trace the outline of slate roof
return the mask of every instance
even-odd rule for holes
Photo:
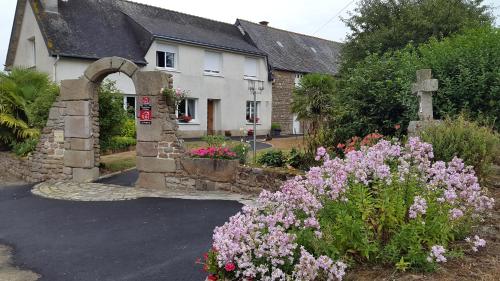
[[[263,56],[264,54],[253,45],[245,40],[238,28],[234,25],[133,2],[122,0],[82,0],[58,1],[59,13],[44,13],[39,0],[30,0],[50,54],[71,57],[94,59],[111,56],[120,56],[131,60],[139,64],[147,64],[144,57],[154,38],[160,38],[221,49]],[[20,28],[13,28],[6,67],[13,65],[15,49],[17,44],[15,32],[20,32]],[[16,17],[14,23],[16,27],[16,21],[22,20],[22,17]]]
[[[315,73],[338,74],[339,58],[341,43],[331,41],[319,38],[278,29],[244,20],[238,19],[235,25],[240,25],[252,42],[261,50],[267,54],[269,63],[273,69],[305,73]],[[280,42],[282,46],[277,43]]]

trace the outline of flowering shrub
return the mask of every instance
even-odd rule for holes
[[[181,101],[188,97],[188,91],[180,89],[161,88],[160,91],[161,94],[164,95],[168,102],[170,102],[175,105],[177,106]]]
[[[236,153],[225,147],[209,147],[205,148],[200,148],[194,149],[190,152],[190,156],[196,158],[202,158],[223,159],[237,159],[238,157]]]
[[[355,136],[348,140],[345,144],[341,143],[340,142],[337,146],[337,150],[338,149],[345,154],[351,151],[357,150],[361,148],[363,146],[371,146],[378,142],[384,136],[376,132],[375,133],[371,133],[362,138]]]
[[[453,240],[464,239],[471,231],[473,224],[478,222],[488,209],[492,209],[495,201],[485,195],[478,183],[472,167],[465,167],[461,159],[455,158],[450,162],[432,162],[433,154],[432,145],[411,137],[406,145],[381,140],[371,147],[363,146],[358,150],[348,152],[343,159],[331,159],[323,148],[318,149],[318,157],[325,162],[320,166],[311,168],[304,177],[298,177],[285,183],[280,191],[273,193],[266,191],[261,192],[256,207],[245,207],[222,226],[214,229],[213,248],[205,261],[205,268],[213,281],[228,278],[234,280],[341,280],[348,264],[375,263],[394,265],[398,269],[433,270],[437,263],[446,261],[447,250]],[[467,239],[474,250],[484,246],[485,241],[477,237]]]

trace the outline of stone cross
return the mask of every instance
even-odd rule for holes
[[[432,93],[438,90],[438,79],[432,79],[431,69],[423,69],[421,70],[417,70],[416,74],[417,76],[417,82],[412,84],[412,93],[417,95],[420,101],[419,104],[419,110],[418,114],[420,121],[428,121],[433,120],[433,112],[432,97]]]

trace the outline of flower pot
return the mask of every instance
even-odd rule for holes
[[[239,164],[239,160],[212,159],[210,158],[184,158],[181,160],[181,164],[184,170],[190,175],[198,178],[207,179],[212,181],[221,182],[229,182],[233,181],[237,171]]]

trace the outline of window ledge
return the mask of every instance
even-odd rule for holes
[[[156,70],[160,71],[171,72],[178,73],[182,73],[178,70],[173,68],[166,68],[160,67],[156,67]]]
[[[180,125],[202,125],[197,121],[192,121],[187,123],[183,122],[178,122],[177,120],[177,124]]]
[[[243,79],[246,80],[250,80],[259,81],[257,77],[246,76],[245,75]]]
[[[248,123],[247,121],[246,125],[254,125],[254,123]],[[256,125],[262,125],[262,123],[256,123]]]
[[[218,77],[223,78],[225,77],[221,74],[219,73],[216,73],[204,72],[204,76]]]

